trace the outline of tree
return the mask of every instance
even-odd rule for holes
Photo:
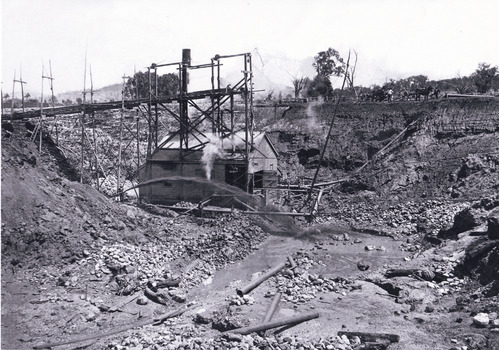
[[[333,91],[333,88],[331,82],[328,77],[318,74],[314,78],[307,86],[306,92],[307,96],[312,97],[316,97],[321,96],[325,97],[330,96]]]
[[[83,101],[82,98],[78,97],[76,100],[77,104],[80,105],[81,105]]]
[[[26,99],[28,99],[32,96],[28,93],[26,93],[25,96]]]
[[[3,98],[6,99],[7,99],[11,96],[7,93],[5,94],[4,94]]]
[[[292,82],[294,89],[294,96],[295,100],[298,99],[299,96],[301,91],[302,91],[309,81],[309,78],[305,76],[303,76],[299,78],[294,77],[292,80]]]
[[[358,92],[361,90],[355,88],[354,83],[354,81],[358,56],[357,51],[353,50],[355,56],[355,60],[353,65],[350,65],[346,73],[346,81],[347,79],[349,89],[354,92],[355,97],[357,100],[358,96]]]
[[[491,67],[491,65],[486,63],[479,63],[478,67],[472,76],[474,83],[477,88],[478,92],[485,93],[491,89],[493,84],[492,83],[495,76],[497,74],[498,68],[497,66]]]
[[[326,51],[321,51],[314,57],[314,61],[313,66],[316,70],[317,74],[328,78],[332,75],[340,76],[344,71],[344,61],[337,50],[330,48]]]
[[[158,95],[161,96],[173,95],[179,93],[179,80],[177,75],[173,73],[167,73],[158,77]],[[149,80],[148,73],[139,71],[135,74],[133,78],[129,78],[127,82],[128,88],[135,93],[136,89],[138,91],[139,98],[147,98],[149,95]],[[155,85],[155,79],[154,74],[151,73],[151,81],[153,92],[154,93],[156,88]]]

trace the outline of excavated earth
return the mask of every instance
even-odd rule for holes
[[[497,172],[499,148],[499,113],[496,101],[431,101],[427,103],[341,103],[333,135],[323,161],[320,182],[337,182],[325,187],[320,208],[313,222],[280,220],[270,216],[249,217],[237,212],[202,217],[180,215],[156,206],[117,202],[78,180],[78,172],[70,165],[75,163],[47,141],[41,155],[30,141],[24,125],[15,125],[13,136],[2,133],[2,349],[54,348],[61,349],[499,349],[499,177]],[[335,104],[316,104],[261,111],[259,116],[282,158],[283,183],[296,184],[313,176]],[[261,323],[276,292],[282,295],[271,320],[279,320],[315,312],[313,320],[240,336],[235,329]],[[270,269],[292,258],[297,267],[287,266],[242,297],[235,292]],[[281,199],[284,210],[298,209],[305,198],[301,195]],[[183,313],[158,323],[154,321],[175,309]]]

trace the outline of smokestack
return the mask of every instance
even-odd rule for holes
[[[183,99],[180,102],[180,117],[181,121],[180,126],[180,149],[188,149],[189,122],[188,113],[188,104],[187,100]],[[180,75],[180,94],[182,95],[187,94],[188,90],[188,68],[191,63],[191,54],[190,49],[182,49],[182,65]]]
[[[182,52],[182,64],[185,65],[190,66],[191,64],[191,50],[189,49],[183,49]]]

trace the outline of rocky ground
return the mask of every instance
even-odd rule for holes
[[[376,191],[364,190],[351,194],[334,187],[324,198],[324,205],[312,223],[299,222],[294,226],[263,217],[250,218],[237,212],[201,218],[193,215],[180,215],[159,207],[115,202],[88,185],[78,183],[75,171],[59,154],[46,146],[41,156],[25,136],[23,128],[18,128],[13,138],[2,137],[2,349],[52,348],[57,349],[435,349],[499,349],[499,231],[499,199],[493,191],[477,200],[448,196],[399,201],[381,199]],[[271,301],[281,295],[272,321],[307,315],[311,320],[246,335],[239,334],[237,329],[261,324]],[[272,268],[286,262],[285,266],[257,287],[242,295],[237,292]]]

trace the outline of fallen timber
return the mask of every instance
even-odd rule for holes
[[[274,297],[268,310],[267,311],[263,321],[263,323],[267,323],[271,321],[272,318],[277,306],[279,302],[281,297],[281,293],[277,292]]]
[[[48,349],[53,347],[77,343],[106,337],[116,334],[121,333],[134,328],[141,327],[148,325],[156,324],[160,324],[166,320],[173,317],[179,316],[190,309],[188,308],[182,307],[156,318],[142,321],[137,323],[124,326],[105,332],[83,336],[69,340],[65,341],[50,343],[46,343],[37,345],[32,348],[35,349]]]
[[[276,266],[256,279],[245,286],[241,288],[236,290],[237,294],[240,296],[242,296],[246,294],[255,288],[269,278],[281,270],[287,265],[290,263],[287,261],[285,261]]]
[[[150,98],[141,98],[139,99],[97,103],[66,106],[51,108],[43,108],[43,117],[53,117],[58,115],[81,114],[81,113],[88,114],[98,111],[118,109],[124,108],[129,109],[140,106],[142,104],[146,104],[150,103]],[[244,89],[231,90],[223,89],[217,89],[213,90],[206,90],[189,93],[161,96],[152,99],[152,104],[154,105],[158,104],[199,99],[203,99],[210,96],[217,97],[222,97],[228,93],[235,94],[241,94],[245,92]],[[23,112],[14,112],[11,116],[11,114],[2,113],[2,121],[19,120],[40,117],[41,111],[40,109],[35,109]]]
[[[260,332],[275,328],[282,326],[296,325],[296,324],[320,317],[318,312],[311,312],[280,320],[262,323],[255,326],[251,326],[235,329],[229,331],[223,332],[228,334],[233,333],[245,335],[255,332]]]
[[[395,334],[379,333],[361,332],[339,331],[337,332],[338,336],[340,336],[344,335],[348,337],[354,337],[356,336],[360,338],[362,342],[375,342],[379,340],[387,340],[391,342],[399,342],[400,340],[400,336]]]

